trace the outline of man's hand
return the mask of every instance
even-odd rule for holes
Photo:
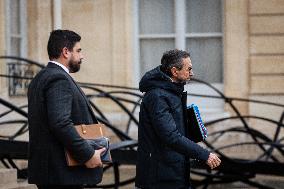
[[[221,161],[216,154],[212,153],[210,153],[207,161],[206,162],[207,165],[212,169],[213,169],[219,166],[221,162]]]
[[[103,148],[102,149],[96,150],[95,151],[95,152],[91,159],[86,162],[85,165],[88,168],[95,168],[99,166],[101,167],[102,166],[101,157],[100,158],[101,154],[102,153],[107,149]]]

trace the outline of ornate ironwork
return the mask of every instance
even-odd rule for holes
[[[16,62],[11,62],[7,64],[8,66],[8,73],[14,77],[9,78],[8,80],[9,84],[8,86],[9,92],[9,96],[22,96],[26,95],[27,90],[28,86],[28,81],[24,79],[19,78],[22,77],[33,77],[34,73],[30,68],[30,66],[25,64],[23,64]]]
[[[274,187],[262,183],[254,178],[259,174],[268,176],[273,175],[284,177],[284,138],[283,134],[284,104],[240,98],[236,98],[228,97],[208,83],[195,79],[194,81],[206,85],[215,91],[217,95],[212,95],[188,94],[191,96],[198,96],[202,98],[210,98],[219,99],[225,102],[231,109],[234,115],[213,120],[205,123],[210,132],[208,137],[204,144],[208,149],[218,154],[222,160],[222,165],[216,169],[210,171],[204,163],[193,160],[191,164],[192,182],[199,188],[204,188],[216,184],[223,184],[237,182],[241,182],[259,188],[272,188]],[[99,121],[105,124],[114,134],[120,141],[116,142],[111,145],[111,151],[114,162],[110,165],[106,166],[103,170],[113,169],[114,183],[95,186],[87,186],[91,188],[117,188],[134,182],[135,176],[124,180],[120,180],[120,169],[121,165],[131,165],[135,166],[136,159],[136,155],[137,140],[129,135],[130,127],[137,127],[139,121],[135,115],[139,108],[143,95],[135,88],[89,83],[80,83],[82,88],[88,89],[87,95]],[[14,133],[10,135],[0,135],[0,159],[3,165],[9,168],[17,168],[20,177],[26,178],[26,169],[20,169],[14,161],[16,159],[27,159],[27,142],[18,141],[17,138],[28,131],[26,106],[17,107],[17,106],[0,98],[0,104],[6,107],[7,111],[0,113],[0,126],[5,125],[13,126],[15,124],[20,125],[19,129]],[[278,120],[267,117],[263,117],[255,115],[243,115],[234,103],[237,102],[244,102],[257,104],[263,107],[272,106],[279,109],[280,114]],[[128,119],[126,125],[118,125],[111,120],[97,103],[93,103],[94,99],[100,98],[108,100],[114,106],[118,106]],[[17,119],[4,119],[10,114],[15,112],[19,115]],[[246,153],[245,149],[253,149],[254,151],[250,155]],[[15,77],[12,75],[1,75],[1,77]],[[240,153],[232,153],[234,149],[238,149]],[[23,76],[22,79],[32,79]],[[257,126],[255,126],[254,122],[257,122]],[[231,139],[236,136],[235,140]],[[194,175],[198,175],[197,179]],[[31,61],[32,65],[35,62]]]

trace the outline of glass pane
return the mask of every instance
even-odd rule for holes
[[[191,55],[191,58],[193,66],[194,77],[205,81],[211,83],[220,83],[223,81],[222,56],[222,43],[220,38],[200,38],[198,39],[187,39],[186,44],[187,42],[186,47],[189,51]]]
[[[146,39],[140,41],[140,49],[141,47],[140,56],[140,69],[141,77],[148,71],[159,65],[160,65],[161,58],[164,52],[171,49],[174,49],[174,40],[172,39]]]
[[[8,55],[14,56],[18,56],[22,55],[20,53],[20,47],[21,39],[19,38],[11,37],[11,45],[10,43],[11,47],[11,54]]]
[[[221,16],[222,18],[222,7],[221,0],[187,0],[186,3],[186,20],[187,18],[186,31],[187,33],[200,32],[221,32],[222,21]]]
[[[10,29],[12,35],[13,34],[20,34],[20,4],[19,0],[11,0],[9,1],[10,11],[9,9],[10,13],[10,17],[11,31]]]
[[[140,34],[163,33],[174,33],[174,1],[172,0],[139,0],[139,28]]]

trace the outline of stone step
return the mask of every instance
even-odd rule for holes
[[[2,184],[0,185],[0,189],[37,189],[36,185],[30,184],[29,185],[26,181],[24,182],[17,182],[19,183],[8,184],[1,186]]]
[[[0,189],[2,185],[13,184],[13,183],[17,183],[17,170],[15,169],[0,169]]]
[[[38,188],[34,185],[30,184],[27,183],[27,180],[18,180],[17,177],[17,170],[15,169],[9,169],[1,168],[0,171],[0,189],[36,189]]]

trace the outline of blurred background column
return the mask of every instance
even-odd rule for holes
[[[62,4],[61,0],[53,0],[53,29],[61,29],[62,27],[62,11],[61,4]]]
[[[186,7],[185,0],[176,0],[175,3],[175,24],[176,24],[175,28],[176,32],[176,36],[175,45],[177,49],[186,50],[185,47],[186,43],[185,38],[185,18],[186,20],[185,13],[185,9]]]
[[[248,58],[248,16],[248,0],[229,0],[224,2],[224,38],[224,90],[225,94],[229,96],[247,98],[248,96],[249,85],[248,74],[249,69]],[[246,114],[248,110],[248,106],[247,103],[236,103],[239,108],[243,114]]]

